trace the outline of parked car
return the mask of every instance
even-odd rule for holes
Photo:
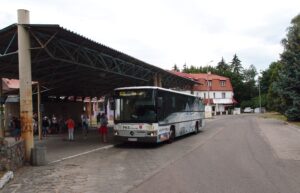
[[[266,111],[265,107],[261,107],[261,110],[260,108],[256,108],[254,109],[254,113],[265,113]]]
[[[243,112],[246,113],[253,113],[254,111],[255,110],[250,107],[246,107]]]

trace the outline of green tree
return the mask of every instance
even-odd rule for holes
[[[237,74],[241,74],[241,73],[243,69],[241,62],[237,56],[236,54],[235,54],[232,60],[230,67],[232,72],[236,73]]]
[[[280,98],[280,106],[283,113],[287,116],[288,120],[295,121],[300,119],[300,14],[291,20],[291,26],[288,28],[287,37],[281,41],[285,49],[281,55],[280,63],[283,65],[279,73],[278,80],[274,84],[273,88],[275,92]]]
[[[266,94],[267,95],[266,100],[266,106],[268,110],[281,111],[282,111],[280,103],[281,104],[282,103],[280,98],[278,94],[275,92],[274,87],[275,84],[278,80],[279,75],[278,75],[280,70],[281,70],[282,65],[281,64],[278,60],[277,62],[272,62],[267,70],[266,70],[262,72],[262,76],[259,78],[260,84],[261,94],[264,95]]]
[[[258,96],[258,87],[257,87],[255,78],[257,74],[257,71],[254,65],[250,65],[249,68],[243,70],[243,74],[242,74],[244,85],[243,83],[243,87],[246,89],[243,91],[247,90],[246,94],[244,95],[243,100],[252,100],[253,103],[252,97],[253,98]],[[254,107],[254,104],[253,105]]]
[[[175,63],[172,69],[173,71],[180,72],[180,70]]]
[[[246,68],[243,72],[243,77],[245,82],[247,82],[254,81],[255,83],[255,78],[257,74],[257,71],[254,65],[251,64],[247,70]]]
[[[230,69],[229,65],[225,62],[224,58],[222,57],[221,61],[218,63],[216,69],[220,71],[229,71]]]
[[[188,73],[188,68],[186,64],[187,63],[184,63],[182,72],[187,73]]]
[[[274,68],[277,64],[277,62],[274,62],[270,64],[269,68],[261,72],[262,76],[260,77],[259,78],[261,93],[268,93],[269,87],[271,86],[272,82],[271,83],[272,72],[274,69]]]

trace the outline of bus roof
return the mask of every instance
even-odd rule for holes
[[[197,98],[201,98],[194,95],[178,91],[164,88],[155,86],[135,86],[133,87],[126,87],[116,88],[115,91],[122,90],[128,90],[143,89],[155,89],[162,90],[170,92],[184,95],[196,97]]]

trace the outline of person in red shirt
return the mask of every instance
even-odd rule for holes
[[[71,141],[75,140],[74,139],[74,132],[75,124],[72,118],[70,116],[66,122],[66,123],[68,130],[68,139]]]
[[[100,124],[99,132],[102,138],[102,140],[105,144],[107,141],[107,136],[108,130],[107,126],[108,124],[108,120],[104,112],[101,116],[100,120],[101,126]]]

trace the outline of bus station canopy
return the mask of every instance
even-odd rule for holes
[[[182,88],[196,84],[197,82],[176,75],[160,68],[152,65],[113,49],[77,34],[58,25],[38,24],[23,24],[30,36],[32,81],[39,82],[43,90],[43,95],[52,96],[101,96],[109,93],[114,89],[118,87],[129,86],[149,86],[153,85],[155,75],[160,74],[162,81],[162,86],[166,88]],[[13,24],[0,30],[0,77],[5,78],[18,79],[18,37],[17,24]]]

